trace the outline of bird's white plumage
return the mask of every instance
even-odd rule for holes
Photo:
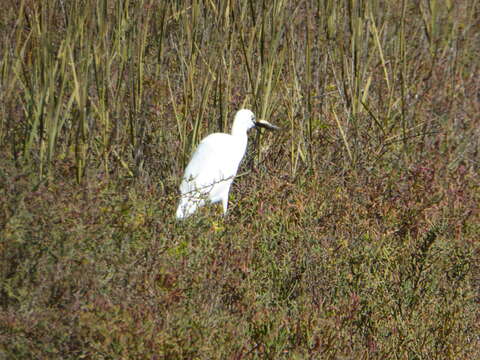
[[[186,168],[180,188],[181,196],[180,202],[175,216],[180,219],[188,216],[195,212],[197,208],[204,205],[207,200],[213,203],[221,201],[223,206],[224,214],[227,212],[229,191],[234,178],[237,172],[239,165],[245,154],[248,140],[247,131],[256,125],[254,113],[247,109],[241,109],[235,116],[231,134],[215,133],[208,136],[201,141]],[[263,126],[267,124],[275,128],[267,122],[262,122]]]

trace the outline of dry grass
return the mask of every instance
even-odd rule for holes
[[[478,1],[386,1],[190,1],[11,1],[0,14],[0,154],[0,356],[10,359],[117,359],[121,358],[156,359],[324,359],[471,359],[480,357],[479,158],[480,67],[476,56],[480,51]],[[186,161],[199,140],[211,131],[228,130],[233,112],[244,105],[286,129],[280,134],[251,136],[249,151],[232,189],[228,216],[224,219],[216,206],[207,207],[185,222],[174,221],[179,180]]]

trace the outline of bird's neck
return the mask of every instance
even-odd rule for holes
[[[242,158],[247,146],[248,140],[247,131],[244,129],[239,129],[233,128],[231,133],[232,137],[232,146],[233,146],[240,151],[241,155]]]
[[[233,127],[231,132],[232,136],[239,137],[245,137],[247,136],[247,132],[246,129],[242,128]]]

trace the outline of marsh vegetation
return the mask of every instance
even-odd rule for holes
[[[480,47],[480,6],[478,1],[278,0],[200,1],[4,0],[0,20],[0,358],[18,359],[480,359],[479,179]],[[186,222],[177,222],[174,216],[183,169],[198,141],[213,131],[229,131],[234,111],[245,106],[284,129],[283,133],[254,135],[231,191],[228,217],[223,219],[220,207],[205,207]]]

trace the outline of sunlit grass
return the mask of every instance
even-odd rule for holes
[[[0,105],[0,354],[7,358],[166,358],[258,358],[283,359],[326,358],[428,358],[473,359],[479,357],[479,221],[478,158],[480,131],[478,124],[479,88],[477,2],[399,1],[187,1],[11,1],[7,1],[1,15]],[[234,112],[243,106],[283,127],[281,134],[252,134],[246,158],[233,185],[227,218],[217,206],[207,206],[183,223],[174,220],[182,169],[201,138],[214,131],[229,131]]]

